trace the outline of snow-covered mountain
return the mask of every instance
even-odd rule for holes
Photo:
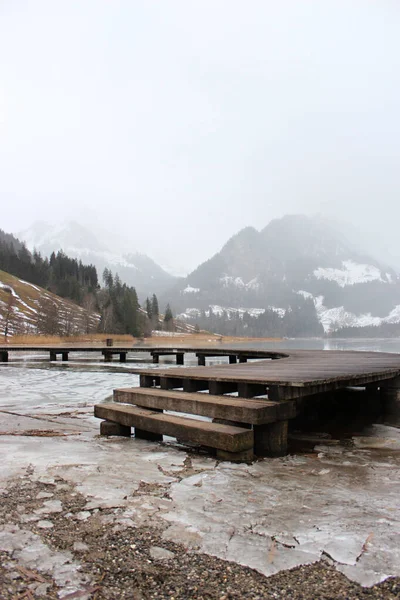
[[[231,238],[216,255],[204,263],[178,284],[169,296],[178,312],[185,318],[193,320],[212,316],[216,318],[223,312],[226,319],[242,319],[246,316],[250,328],[256,329],[252,319],[272,319],[277,327],[276,318],[292,322],[296,313],[298,319],[309,320],[309,329],[300,329],[302,334],[315,334],[336,331],[344,327],[360,327],[390,323],[400,323],[400,280],[398,274],[390,267],[382,264],[369,255],[354,248],[352,244],[335,225],[319,217],[312,218],[299,215],[292,215],[271,221],[262,231],[247,227]]]
[[[147,255],[136,252],[126,253],[115,252],[108,246],[107,241],[100,240],[90,230],[76,222],[72,221],[55,226],[49,224],[42,221],[38,221],[28,229],[19,233],[18,238],[25,241],[28,249],[40,251],[42,255],[48,256],[53,252],[61,250],[71,257],[79,259],[86,264],[92,264],[96,266],[100,280],[105,267],[111,270],[114,274],[118,273],[123,282],[136,287],[139,296],[142,300],[147,296],[154,293],[159,294],[175,282],[176,278],[165,271]]]

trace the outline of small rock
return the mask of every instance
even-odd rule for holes
[[[49,498],[53,497],[54,494],[52,493],[44,492],[40,492],[36,495],[36,499],[40,499]]]
[[[323,469],[319,471],[318,474],[320,475],[324,475],[330,473],[330,469]]]
[[[34,592],[34,595],[39,597],[40,598],[46,598],[47,596],[48,589],[50,586],[50,584],[48,583],[40,583],[36,588]]]
[[[32,522],[40,520],[40,518],[38,515],[30,514],[24,514],[22,515],[21,515],[20,519],[23,523]]]
[[[62,506],[61,501],[57,500],[49,500],[44,502],[43,507],[35,510],[34,511],[35,514],[42,514],[55,513],[62,512]]]
[[[175,557],[175,553],[172,552],[164,548],[155,546],[150,547],[150,556],[155,560],[169,560]]]
[[[52,522],[48,520],[41,520],[37,523],[37,527],[43,529],[49,529],[53,527],[54,526]]]
[[[77,541],[79,542],[74,542],[73,546],[73,550],[76,551],[85,551],[89,549],[89,547],[87,544]]]
[[[77,513],[75,517],[79,520],[82,521],[87,520],[91,515],[92,514],[88,511],[82,511],[78,513]]]
[[[39,478],[36,480],[40,483],[47,485],[54,485],[55,483],[55,481],[53,477],[47,476],[43,476]]]

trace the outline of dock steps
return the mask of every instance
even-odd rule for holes
[[[294,417],[296,408],[294,402],[277,402],[266,399],[256,398],[247,399],[229,396],[220,396],[201,393],[188,393],[180,391],[175,391],[147,388],[127,388],[114,390],[114,402],[130,404],[152,409],[164,410],[203,416],[215,419],[225,419],[235,422],[256,425],[269,423]]]
[[[119,424],[125,427],[133,427],[141,432],[138,437],[147,437],[141,434],[148,432],[153,434],[166,435],[219,450],[228,455],[227,459],[237,456],[244,460],[253,458],[254,434],[252,429],[197,420],[190,418],[177,416],[156,411],[146,408],[117,403],[106,403],[96,405],[94,411],[95,416],[110,422]]]

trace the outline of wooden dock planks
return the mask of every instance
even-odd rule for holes
[[[191,367],[187,367],[183,373],[177,369],[157,369],[156,375],[160,377],[182,377],[189,379],[258,383],[268,385],[303,387],[339,383],[346,385],[360,385],[394,377],[400,373],[400,356],[395,354],[381,353],[326,351],[306,351],[296,350],[290,352],[290,356],[276,360],[262,360],[238,364]],[[151,375],[156,373],[149,370],[141,370],[141,373]]]

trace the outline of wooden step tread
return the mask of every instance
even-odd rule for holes
[[[230,452],[239,452],[252,448],[254,443],[254,437],[253,430],[234,426],[202,421],[153,411],[142,407],[124,405],[116,403],[95,404],[94,413],[96,417],[131,427],[136,427],[141,430],[173,437]]]
[[[265,399],[258,399],[254,398],[246,399],[237,397],[205,394],[147,388],[137,388],[114,389],[114,401],[119,403],[132,404],[145,407],[151,409],[166,410],[206,416],[211,418],[226,419],[236,422],[254,424],[264,424],[295,417],[295,402],[276,402]]]

